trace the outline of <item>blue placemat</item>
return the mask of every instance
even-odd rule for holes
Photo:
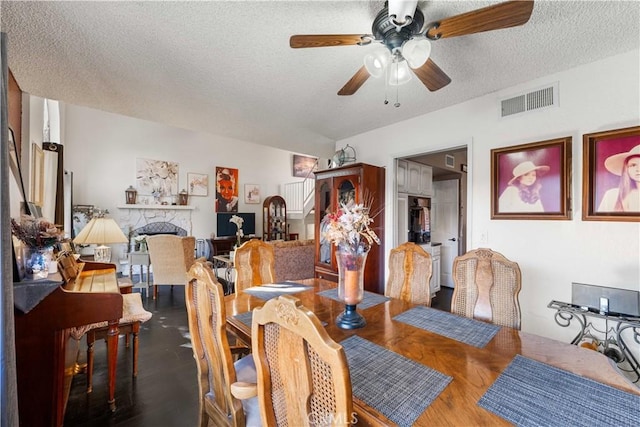
[[[357,304],[357,308],[364,310],[378,304],[383,303],[389,300],[389,298],[382,295],[366,291],[364,291],[363,301]],[[341,301],[338,297],[338,292],[337,288],[324,291],[318,293],[318,295],[336,300],[337,301]]]
[[[640,423],[640,397],[554,367],[517,355],[511,363],[497,379],[479,401],[478,405],[519,426],[630,426],[637,427]]]
[[[314,288],[311,286],[290,282],[285,282],[283,283],[267,284],[260,286],[256,286],[248,288],[243,291],[263,300],[268,300],[283,295],[291,295]]]
[[[437,371],[384,348],[358,336],[354,335],[341,342],[347,356],[352,384],[353,395],[375,409],[400,426],[411,426],[415,421],[448,385],[452,378]]]
[[[247,311],[249,312],[242,313],[235,316],[234,317],[246,325],[250,328],[252,325],[252,311]]]
[[[405,323],[476,347],[483,348],[495,335],[500,330],[499,326],[459,316],[446,312],[426,307],[415,307],[394,317],[393,320]]]

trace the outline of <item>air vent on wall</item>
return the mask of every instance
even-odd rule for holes
[[[530,111],[558,105],[558,85],[556,82],[555,84],[520,95],[501,100],[501,117],[506,117],[512,115]]]

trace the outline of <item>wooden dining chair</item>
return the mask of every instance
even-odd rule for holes
[[[252,239],[246,242],[235,251],[234,264],[236,271],[235,292],[238,293],[250,287],[274,282],[275,274],[274,266],[275,264],[274,250],[272,245],[261,240],[257,239]]]
[[[174,285],[185,285],[187,281],[187,272],[194,262],[195,258],[195,245],[196,239],[192,236],[183,236],[159,234],[150,236],[146,238],[152,268],[153,286],[154,286],[153,299],[157,298],[158,290],[158,286],[163,285],[169,285],[173,288]]]
[[[467,252],[461,256],[456,257],[453,264],[453,271],[454,289],[451,304],[451,312],[467,317],[481,320],[517,329],[521,328],[521,315],[518,298],[521,287],[521,272],[517,263],[509,260],[501,254],[486,248],[481,248]]]
[[[411,242],[407,242],[391,250],[388,263],[389,275],[385,292],[385,296],[401,299],[416,304],[431,305],[430,281],[432,274],[432,260],[430,254],[417,244]]]
[[[205,261],[199,260],[194,262],[188,273],[189,280],[185,288],[185,296],[193,355],[196,362],[199,388],[199,427],[207,427],[210,421],[216,426],[250,427],[261,426],[257,398],[240,400],[232,395],[231,385],[240,382],[244,386],[252,388],[245,383],[252,383],[255,396],[256,371],[252,356],[246,356],[234,362],[233,353],[247,353],[247,349],[229,346],[226,331],[226,315],[224,301],[224,293],[221,285],[216,279],[211,267]]]
[[[342,347],[331,339],[315,314],[303,306],[297,298],[287,295],[269,300],[263,307],[254,310],[252,318],[252,336],[253,352],[258,378],[258,397],[262,422],[269,426],[284,425],[303,426],[326,425],[349,426],[353,411],[351,383],[346,356]]]

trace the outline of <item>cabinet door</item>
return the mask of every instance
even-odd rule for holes
[[[316,180],[316,229],[318,232],[316,236],[316,263],[331,268],[332,262],[332,244],[323,236],[326,229],[326,222],[323,221],[326,215],[333,209],[332,202],[332,178],[321,179]]]
[[[346,175],[344,176],[334,178],[334,184],[336,193],[335,196],[336,206],[332,206],[332,210],[336,211],[338,209],[343,205],[347,205],[350,203],[363,203],[362,197],[364,196],[355,190],[359,188],[359,175]]]
[[[420,168],[420,194],[427,196],[433,196],[433,187],[432,182],[433,174],[431,166],[421,165]]]
[[[408,241],[408,198],[408,194],[398,194],[397,201],[397,215],[396,246],[404,243]]]
[[[420,164],[411,162],[408,162],[407,187],[407,193],[415,195],[421,195],[421,190],[420,185],[421,173]]]
[[[432,258],[432,276],[430,282],[430,290],[432,298],[440,289],[440,272],[441,268],[440,255],[438,254]]]
[[[397,179],[396,177],[397,185],[397,191],[400,193],[408,193],[407,173],[408,175],[408,162],[405,160],[397,160]]]

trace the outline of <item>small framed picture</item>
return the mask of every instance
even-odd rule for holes
[[[618,221],[640,222],[640,126],[632,127],[587,134],[583,135],[583,220]]]
[[[311,157],[300,155],[293,154],[293,177],[300,177],[305,178],[307,177],[314,178],[314,174],[313,172],[317,171],[318,165],[318,159],[315,157]]]
[[[491,219],[537,219],[566,220],[571,219],[570,197],[571,169],[571,136],[556,139],[491,150]]]
[[[187,173],[187,182],[188,194],[191,196],[208,196],[208,174],[192,173]]]
[[[260,186],[255,184],[245,184],[245,203],[250,204],[260,204]]]

